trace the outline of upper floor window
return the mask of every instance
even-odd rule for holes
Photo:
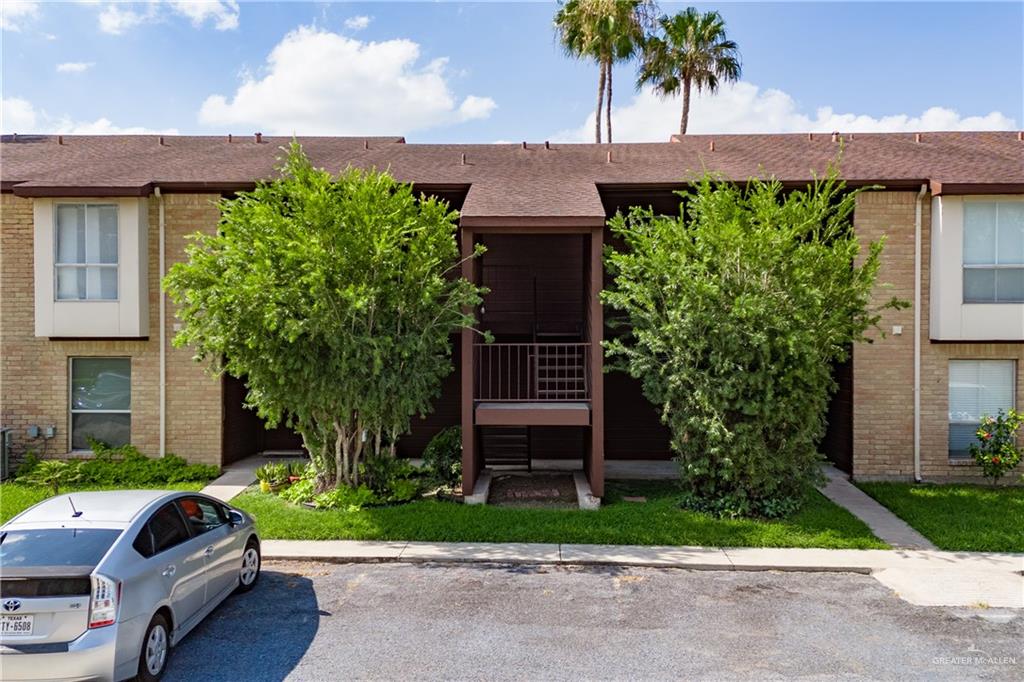
[[[76,204],[62,203],[55,206],[55,270],[56,284],[55,291],[57,300],[118,300],[118,208],[116,204]]]
[[[1024,303],[1024,201],[964,201],[963,240],[963,302],[968,303]]]

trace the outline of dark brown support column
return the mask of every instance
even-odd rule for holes
[[[588,291],[590,308],[589,321],[591,397],[591,444],[587,466],[587,473],[593,496],[604,497],[604,413],[603,350],[602,346],[604,326],[603,321],[603,310],[599,296],[603,288],[603,227],[591,230],[590,245],[589,284]]]
[[[461,415],[463,490],[464,495],[472,495],[479,472],[476,452],[474,416],[474,379],[475,375],[474,360],[474,331],[465,327],[461,332],[461,356],[460,360],[461,384]],[[474,246],[474,234],[472,230],[463,228],[461,234],[461,253],[463,260],[462,275],[470,281],[476,281],[475,272],[475,261],[472,257]]]

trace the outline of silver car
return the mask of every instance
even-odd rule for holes
[[[260,546],[251,517],[211,497],[196,493],[139,490],[135,491],[83,492],[55,496],[33,506],[0,527],[0,677],[4,680],[120,680],[134,677],[151,682],[162,677],[171,648],[232,592],[253,589],[260,572]]]

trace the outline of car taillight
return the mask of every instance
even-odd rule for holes
[[[121,594],[121,582],[101,575],[92,575],[91,579],[92,583],[92,591],[90,603],[89,624],[90,629],[108,626],[115,623],[117,618],[117,612]]]

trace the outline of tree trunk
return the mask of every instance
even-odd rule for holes
[[[352,475],[350,484],[354,487],[359,486],[359,469],[360,457],[364,447],[363,430],[361,425],[357,425],[355,437],[355,446],[353,450],[351,461],[351,471]]]
[[[597,103],[595,127],[595,143],[601,143],[601,119],[605,88],[605,83],[606,73],[604,61],[601,61],[599,68],[599,83]]]
[[[685,135],[687,131],[690,105],[691,81],[689,77],[685,77],[683,83],[683,105],[680,126],[680,135]]]
[[[343,483],[349,484],[349,469],[348,465],[349,455],[349,439],[345,431],[337,421],[334,425],[336,435],[335,446],[336,485]]]
[[[607,139],[608,143],[612,143],[612,65],[610,58],[606,64],[607,78],[606,92],[607,98],[606,110],[607,134]]]

